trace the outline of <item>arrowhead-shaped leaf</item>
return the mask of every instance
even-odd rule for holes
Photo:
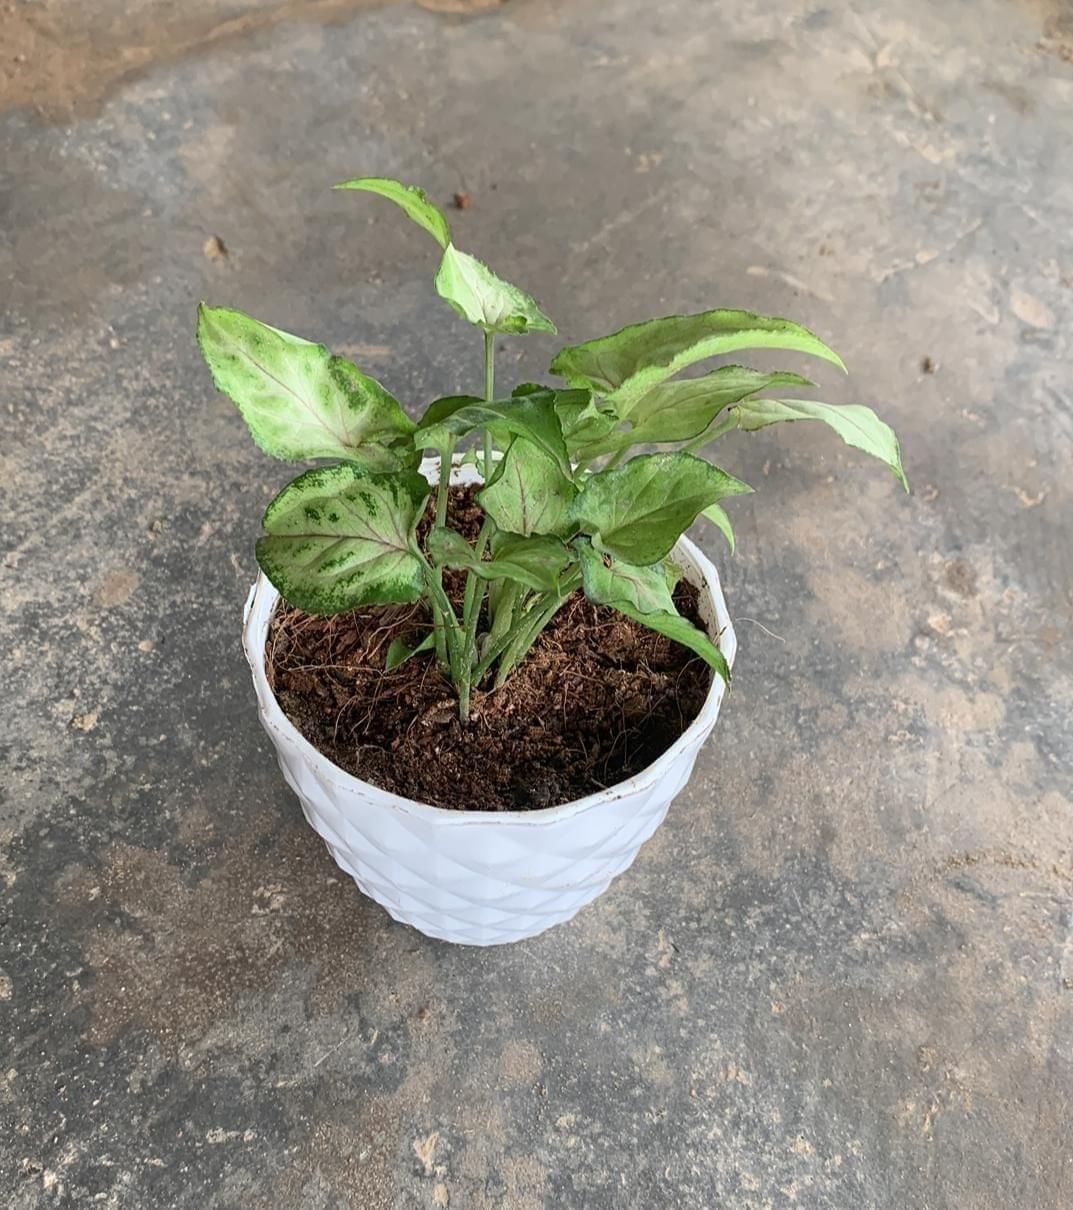
[[[500,532],[493,538],[492,547],[493,558],[486,565],[488,570],[485,578],[505,578],[514,580],[537,592],[557,592],[562,574],[568,565],[574,561],[570,550],[554,536],[536,534],[529,536]],[[484,569],[478,569],[478,574],[485,575]]]
[[[609,405],[602,405],[593,398],[591,391],[568,390],[557,392],[555,408],[559,417],[567,447],[572,455],[595,442],[602,443],[603,439],[608,438],[619,423],[619,417]]]
[[[434,565],[467,568],[477,559],[474,549],[459,532],[446,526],[435,525],[429,532],[426,542],[430,559]]]
[[[775,385],[814,386],[812,382],[800,375],[788,372],[763,372],[739,365],[726,365],[697,378],[663,382],[636,401],[628,417],[635,426],[644,426],[653,432],[666,432],[668,436],[645,438],[649,440],[671,441],[688,440],[703,431],[721,408]]]
[[[607,561],[587,540],[581,539],[576,544],[580,562],[583,590],[589,601],[611,607],[638,622],[682,644],[703,658],[729,684],[730,670],[723,654],[707,635],[678,613],[673,601],[665,567],[660,564],[653,566],[635,566],[620,560]]]
[[[409,436],[416,428],[390,393],[343,358],[333,356],[325,347],[270,327],[239,311],[199,306],[197,335],[201,352],[212,373],[215,385],[235,402],[260,448],[274,457],[292,461],[323,458],[349,459],[374,472],[416,465],[417,455]]]
[[[715,503],[702,510],[701,514],[719,529],[727,540],[731,554],[735,552],[735,540],[729,517],[721,505]]]
[[[847,445],[860,449],[884,462],[908,492],[908,483],[902,466],[899,442],[893,430],[865,405],[833,405],[809,400],[760,400],[743,401],[732,409],[741,430],[754,431],[775,423],[811,419],[823,421],[837,433]]]
[[[478,495],[481,505],[500,530],[527,536],[534,534],[555,534],[566,536],[570,530],[569,506],[576,493],[574,485],[563,473],[558,462],[533,442],[520,437],[513,440],[488,484]]]
[[[423,425],[414,435],[413,442],[417,449],[442,449],[449,436],[459,437],[479,428],[487,428],[498,436],[521,436],[532,442],[548,454],[567,478],[572,472],[560,423],[554,405],[555,391],[545,391],[504,400],[478,403],[463,407],[429,425]]]
[[[533,383],[525,383],[513,388],[512,397],[553,393],[556,414],[559,418],[566,446],[571,456],[583,446],[609,433],[618,423],[617,414],[607,405],[602,405],[595,399],[590,389],[556,389]]]
[[[518,534],[498,533],[493,540],[491,559],[479,560],[474,549],[455,531],[437,527],[431,531],[428,541],[430,555],[436,564],[474,572],[484,580],[511,579],[537,592],[557,592],[563,569],[572,561],[571,552],[560,540],[547,535],[522,536]]]
[[[260,567],[286,600],[311,613],[330,615],[366,604],[415,601],[422,593],[422,564],[416,552],[415,528],[430,490],[427,481],[412,471],[367,476],[346,463],[307,471],[285,487],[268,506],[264,516],[265,535],[257,542],[256,555]]]
[[[354,179],[335,185],[334,189],[361,190],[378,194],[397,204],[412,221],[430,233],[442,248],[446,248],[450,242],[451,236],[447,220],[443,212],[430,201],[423,190],[415,186],[408,186],[394,179],[366,177]]]
[[[745,367],[732,365],[719,368],[699,378],[667,381],[654,387],[635,403],[628,415],[630,430],[611,433],[584,449],[584,457],[593,458],[638,444],[659,444],[690,440],[704,432],[725,407],[761,390],[783,385],[812,386],[810,380],[790,372],[761,372]]]
[[[752,488],[701,459],[682,452],[640,455],[619,468],[602,471],[588,478],[571,507],[571,518],[590,536],[596,549],[636,565],[657,564],[669,553],[683,532],[703,509],[725,497],[750,492]]]
[[[720,309],[687,316],[673,316],[631,325],[609,336],[559,351],[550,368],[573,386],[589,386],[613,402],[620,416],[628,416],[638,401],[654,387],[699,361],[749,348],[771,348],[802,352],[819,357],[845,369],[839,356],[811,332],[790,321],[741,311]]]
[[[436,280],[437,291],[463,318],[489,332],[522,333],[530,330],[557,331],[549,318],[541,312],[532,298],[523,291],[498,277],[480,261],[449,244],[445,249]]]
[[[419,653],[433,649],[435,645],[435,631],[430,631],[418,644],[412,647],[400,638],[393,639],[389,645],[385,658],[385,671],[391,671]]]
[[[436,424],[450,416],[464,407],[485,402],[481,397],[469,395],[454,395],[437,399],[430,403],[418,423],[418,428],[422,429]]]

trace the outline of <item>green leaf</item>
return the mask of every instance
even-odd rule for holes
[[[400,638],[393,639],[389,645],[385,659],[385,671],[390,672],[414,656],[434,648],[435,644],[435,631],[430,631],[418,644],[412,647]]]
[[[725,406],[739,401],[756,392],[777,385],[814,386],[811,381],[797,374],[786,372],[763,373],[743,366],[724,366],[699,378],[673,380],[657,385],[636,402],[628,414],[631,429],[612,433],[584,448],[584,457],[590,459],[638,444],[659,444],[690,440],[704,432]]]
[[[423,425],[415,434],[413,440],[415,447],[441,449],[451,436],[459,437],[479,428],[487,428],[502,440],[503,435],[521,436],[532,442],[552,457],[564,476],[570,477],[572,472],[560,423],[554,407],[554,391],[547,391],[537,394],[525,395],[506,400],[479,403],[463,407],[429,425]]]
[[[813,419],[822,421],[835,431],[847,445],[860,449],[884,462],[907,491],[909,487],[902,465],[899,442],[892,428],[880,419],[871,408],[863,405],[834,405],[808,400],[761,400],[744,401],[731,409],[737,418],[738,426],[744,431],[754,431],[775,423]]]
[[[580,562],[583,591],[590,601],[613,608],[630,618],[685,646],[703,658],[728,684],[731,678],[729,667],[723,654],[707,635],[678,613],[673,601],[665,567],[661,563],[654,566],[636,566],[621,560],[607,561],[587,540],[581,539],[576,544]]]
[[[602,471],[589,477],[571,507],[571,518],[590,536],[596,549],[637,565],[656,564],[670,552],[681,535],[703,509],[723,498],[752,491],[750,487],[700,458],[682,452],[639,455],[620,468]]]
[[[523,291],[499,278],[480,261],[449,244],[445,250],[436,279],[437,291],[463,318],[489,332],[522,333],[530,330],[557,331],[549,318],[541,312],[532,298]]]
[[[570,531],[569,506],[576,493],[574,485],[563,473],[558,462],[533,442],[522,438],[514,438],[488,484],[477,494],[481,505],[499,529],[525,536],[533,534],[555,534],[565,537]]]
[[[732,555],[735,550],[735,541],[729,517],[723,508],[717,502],[702,510],[701,515],[710,521],[722,532],[728,543]]]
[[[743,366],[727,365],[698,378],[668,381],[658,385],[638,400],[629,416],[636,439],[651,442],[669,442],[689,440],[700,435],[724,408],[762,390],[785,385],[810,387],[816,385],[801,375],[785,371],[762,372]]]
[[[492,559],[477,569],[477,573],[487,579],[504,578],[514,580],[537,592],[558,592],[562,573],[573,560],[570,550],[559,540],[549,535],[536,534],[529,536],[498,532],[492,542]]]
[[[271,456],[290,461],[323,458],[349,459],[372,471],[386,471],[414,465],[418,457],[410,439],[415,427],[394,398],[382,386],[342,358],[333,356],[325,347],[270,327],[238,311],[199,305],[197,335],[201,352],[213,375],[215,385],[236,403],[259,447]]]
[[[593,398],[591,391],[559,391],[556,396],[555,408],[561,424],[566,445],[572,455],[596,442],[601,442],[618,426],[619,419],[614,410],[607,406],[603,406]]]
[[[475,553],[473,548],[458,531],[445,526],[436,525],[430,530],[425,543],[431,560],[435,566],[448,566],[468,568],[475,560]]]
[[[646,393],[687,367],[711,357],[749,348],[771,348],[802,352],[822,358],[844,369],[840,357],[811,332],[791,321],[734,310],[719,309],[688,316],[672,316],[631,325],[611,335],[576,346],[563,348],[553,361],[550,369],[573,386],[589,386],[612,402],[620,416],[626,416]]]
[[[261,569],[286,600],[312,613],[330,615],[366,604],[413,601],[421,597],[423,565],[416,549],[415,528],[430,490],[427,481],[412,471],[367,476],[346,463],[307,471],[288,484],[269,505],[264,516],[265,535],[257,542],[256,555]]]
[[[484,402],[480,397],[469,395],[454,395],[437,399],[430,403],[425,412],[418,423],[418,428],[423,428],[437,424],[464,407]]]
[[[532,395],[553,394],[555,410],[559,419],[567,449],[572,455],[581,447],[605,435],[618,424],[618,419],[612,408],[600,406],[589,389],[557,389],[533,383],[524,383],[514,388],[511,396],[515,398]]]
[[[366,177],[354,179],[335,185],[334,189],[363,190],[381,195],[399,206],[411,220],[431,234],[442,248],[446,248],[451,240],[449,225],[443,212],[429,200],[423,190],[415,186],[408,186],[394,179]]]
[[[438,527],[430,532],[428,542],[430,554],[435,562],[441,565],[473,572],[485,580],[513,580],[537,592],[558,592],[561,574],[572,558],[570,551],[560,540],[547,535],[524,536],[519,534],[499,533],[493,538],[491,559],[478,560],[475,550],[455,531]]]

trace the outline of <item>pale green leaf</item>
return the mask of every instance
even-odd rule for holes
[[[431,562],[437,566],[469,567],[475,559],[475,553],[473,548],[458,531],[445,526],[436,525],[430,530],[426,539],[426,544]]]
[[[524,438],[515,438],[503,456],[491,479],[478,495],[481,505],[499,529],[526,536],[533,534],[555,534],[566,536],[571,529],[567,510],[577,490],[560,468],[560,464],[539,446]]]
[[[725,407],[761,390],[783,385],[812,386],[810,380],[790,372],[761,372],[745,367],[733,365],[719,368],[699,378],[673,380],[658,384],[635,402],[627,417],[632,427],[625,431],[613,432],[585,447],[583,456],[590,459],[638,444],[657,444],[687,441],[702,434]]]
[[[497,533],[492,541],[492,559],[477,569],[478,574],[487,579],[505,578],[513,580],[537,592],[558,592],[562,572],[574,560],[570,550],[558,539],[549,535],[536,534],[529,536],[507,533]]]
[[[569,478],[572,471],[569,461],[560,423],[554,407],[555,391],[546,391],[509,399],[465,406],[429,425],[423,425],[415,434],[413,440],[416,449],[442,449],[449,438],[463,436],[476,429],[487,428],[498,437],[521,436],[534,443],[552,457],[562,473]]]
[[[614,404],[620,416],[626,416],[651,389],[695,363],[748,348],[773,348],[812,354],[845,369],[839,356],[810,331],[788,320],[741,311],[720,309],[687,316],[672,316],[631,325],[611,335],[576,346],[563,348],[553,361],[550,369],[574,386],[588,386]]]
[[[424,428],[438,423],[464,407],[484,402],[480,397],[469,395],[454,395],[437,399],[430,403],[418,423],[418,428]]]
[[[555,407],[560,420],[566,445],[572,455],[609,436],[619,423],[618,417],[612,408],[594,399],[590,390],[557,392]]]
[[[726,365],[697,378],[668,381],[660,384],[638,399],[628,414],[628,418],[635,427],[645,427],[645,440],[656,441],[688,440],[700,434],[722,408],[773,386],[789,385],[810,387],[816,385],[802,376],[788,371],[762,372],[745,366]]]
[[[583,591],[590,601],[613,608],[643,625],[685,646],[700,656],[729,684],[730,669],[722,653],[706,634],[678,613],[673,601],[665,567],[661,564],[650,566],[636,566],[621,560],[607,560],[587,540],[581,539],[576,544],[580,562]]]
[[[287,485],[270,503],[264,515],[265,535],[257,542],[256,555],[260,567],[286,600],[309,612],[330,615],[366,604],[413,601],[421,597],[423,565],[416,550],[415,528],[430,490],[427,481],[412,471],[367,476],[347,463],[309,470]]]
[[[351,460],[372,471],[386,471],[414,465],[418,456],[410,438],[415,426],[390,393],[343,358],[333,356],[325,347],[270,327],[238,311],[199,305],[197,335],[201,352],[213,375],[215,385],[236,403],[256,443],[268,454],[284,460],[339,458]]]
[[[385,670],[390,672],[414,656],[434,648],[435,644],[435,631],[430,631],[419,643],[412,647],[401,638],[396,638],[392,640],[388,647],[385,658]]]
[[[368,191],[384,197],[398,205],[411,220],[431,234],[443,249],[450,243],[451,235],[446,217],[441,210],[430,201],[423,190],[415,186],[406,185],[394,179],[369,177],[354,179],[335,185],[335,189]]]
[[[515,581],[537,592],[557,592],[562,571],[572,560],[571,552],[561,541],[548,535],[525,536],[507,533],[496,534],[491,547],[491,559],[478,559],[475,550],[455,531],[438,527],[430,532],[428,542],[430,554],[436,564],[473,572],[483,579],[493,581],[506,579]]]
[[[702,510],[701,515],[707,519],[719,529],[727,540],[731,554],[735,552],[735,540],[729,517],[721,505],[714,503]]]
[[[669,553],[681,535],[703,509],[725,497],[752,491],[750,487],[702,459],[681,452],[640,455],[619,468],[602,471],[588,478],[572,505],[570,515],[582,530],[591,535],[595,548],[640,566],[657,563]]]
[[[732,409],[741,430],[754,431],[775,423],[813,419],[822,421],[835,431],[847,445],[860,449],[885,463],[905,489],[909,490],[901,459],[899,442],[892,428],[880,419],[871,408],[863,405],[834,405],[808,400],[761,400],[743,401]]]
[[[488,332],[521,333],[531,330],[557,331],[549,318],[542,313],[533,299],[523,291],[498,277],[480,261],[449,244],[445,250],[436,279],[437,292],[464,318]]]
[[[612,408],[594,399],[593,393],[587,389],[557,389],[533,383],[526,383],[513,388],[512,397],[553,393],[556,414],[559,418],[566,446],[571,456],[581,447],[609,433],[618,424],[618,419]]]

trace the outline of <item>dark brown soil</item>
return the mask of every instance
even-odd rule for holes
[[[390,641],[399,636],[414,644],[428,632],[430,622],[423,605],[368,607],[332,618],[316,617],[282,603],[270,627],[266,652],[269,678],[284,712],[313,745],[343,769],[389,791],[437,806],[474,810],[535,809],[561,804],[618,783],[646,767],[674,742],[700,710],[711,682],[708,666],[688,650],[606,608],[592,605],[579,593],[568,601],[502,689],[475,693],[469,723],[459,722],[455,693],[430,654],[416,656],[388,674],[383,661]],[[449,523],[472,538],[481,520],[471,489],[454,489]],[[675,596],[679,611],[697,621],[697,591],[683,581]],[[452,596],[461,594],[461,573],[446,584]]]

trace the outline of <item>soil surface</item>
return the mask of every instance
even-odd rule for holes
[[[711,681],[708,666],[687,649],[605,607],[591,605],[579,591],[564,606],[502,688],[475,693],[469,722],[459,721],[455,693],[430,654],[416,656],[387,674],[383,665],[388,646],[397,636],[415,644],[429,631],[430,619],[423,605],[375,606],[324,619],[282,603],[270,627],[266,650],[269,677],[284,712],[314,746],[343,769],[389,791],[438,806],[472,810],[536,809],[565,803],[620,782],[647,766],[677,739],[701,709]],[[448,522],[472,540],[482,517],[471,488],[453,490]],[[696,589],[683,581],[674,594],[679,611],[698,622]],[[457,602],[461,597],[463,573],[451,573],[445,586]]]

